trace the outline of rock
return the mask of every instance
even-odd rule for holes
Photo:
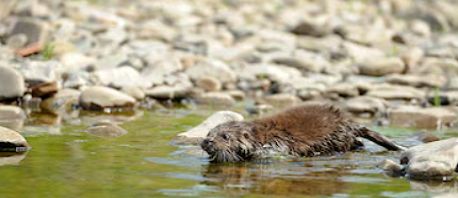
[[[132,109],[135,104],[135,99],[128,95],[114,89],[106,87],[94,86],[86,89],[82,91],[81,95],[79,100],[82,107],[87,110],[104,110],[105,108],[128,109]]]
[[[44,111],[53,114],[58,115],[64,112],[68,112],[72,110],[73,108],[79,104],[79,99],[81,92],[73,89],[61,89],[63,90],[59,90],[56,94],[51,97],[44,100],[40,103],[40,108]]]
[[[457,118],[456,114],[454,112],[444,108],[433,107],[429,108],[422,108],[414,106],[402,106],[395,109],[390,109],[388,112],[388,116],[391,125],[403,127],[411,127],[429,129],[439,129],[443,127],[447,127],[451,126],[456,122]]]
[[[139,72],[131,67],[127,66],[122,66],[124,67],[121,67],[110,69],[99,70],[93,73],[93,78],[96,83],[101,85],[118,87],[118,88],[126,86],[134,86],[145,87],[147,86],[143,83]]]
[[[378,168],[379,167],[384,170],[385,174],[392,177],[399,177],[404,175],[402,168],[403,168],[402,166],[398,164],[391,160],[385,159],[384,161],[379,164],[378,163]]]
[[[264,79],[266,78],[270,80],[280,82],[280,83],[285,82],[289,82],[294,79],[300,78],[302,76],[300,71],[298,69],[285,66],[274,65],[270,65],[269,64],[265,65],[254,65],[245,67],[240,71],[238,73],[240,78],[243,79],[253,80],[260,79]]]
[[[237,101],[241,101],[245,99],[245,93],[243,91],[237,90],[229,90],[231,91],[226,91],[227,95],[228,94]]]
[[[405,165],[406,176],[411,179],[420,180],[437,180],[448,181],[452,179],[458,162],[458,138],[452,138],[444,140],[437,141],[416,146],[412,147],[405,151],[401,155],[401,164]]]
[[[326,93],[329,94],[336,94],[341,97],[354,97],[359,96],[359,92],[358,88],[355,84],[347,83],[340,83],[332,85],[330,87],[326,89]]]
[[[361,64],[359,68],[361,74],[373,76],[381,76],[389,74],[397,73],[401,73],[405,70],[405,66],[403,62],[400,58],[396,58],[392,57],[394,58],[386,58],[372,59],[369,61],[362,63]]]
[[[19,130],[21,129],[26,118],[26,115],[24,111],[20,108],[15,106],[5,105],[0,105],[0,126],[1,126],[15,130]]]
[[[187,69],[185,70],[186,74],[188,74],[191,79],[196,80],[203,77],[213,77],[219,80],[220,82],[225,83],[235,82],[236,80],[236,74],[231,70],[229,66],[222,62],[218,60],[208,59],[199,61],[194,65]]]
[[[322,24],[315,22],[317,21],[302,21],[302,22],[296,25],[291,31],[293,33],[299,35],[305,35],[319,37],[325,36],[331,32],[331,28],[326,24],[320,23]]]
[[[204,91],[209,92],[213,92],[220,91],[222,87],[222,85],[221,83],[218,79],[214,77],[209,76],[207,77],[202,77],[198,79],[197,79],[195,83],[197,87],[202,88]]]
[[[446,84],[446,80],[443,76],[435,75],[428,75],[424,76],[416,75],[406,75],[394,74],[386,77],[385,81],[389,83],[396,84],[412,86],[417,87],[429,87],[431,88],[442,87]]]
[[[224,123],[232,121],[241,121],[244,119],[242,115],[238,113],[230,111],[219,111],[213,114],[200,124],[197,126],[185,132],[181,133],[177,135],[177,142],[179,143],[196,144],[200,143],[201,140],[206,137],[209,131],[218,125]]]
[[[276,95],[271,95],[264,97],[265,102],[266,102],[274,106],[281,106],[279,107],[291,106],[299,104],[301,101],[301,99],[294,95],[290,94],[274,94]]]
[[[236,103],[235,99],[231,97],[232,96],[228,94],[223,92],[209,92],[207,93],[203,93],[196,96],[193,98],[195,99],[197,103],[201,104],[210,105],[219,105],[230,106],[235,104]]]
[[[102,121],[97,123],[96,123],[86,129],[85,132],[86,132],[92,135],[100,137],[112,138],[122,136],[128,133],[126,130],[115,124],[108,121]]]
[[[95,58],[87,56],[81,53],[75,52],[70,52],[72,53],[67,53],[63,54],[60,58],[60,62],[61,62],[64,68],[64,70],[68,72],[73,71],[83,70],[87,68],[92,65],[94,65],[96,61]]]
[[[387,102],[382,99],[365,96],[361,96],[359,97],[351,98],[345,101],[344,105],[346,110],[352,113],[358,114],[363,113],[369,113],[373,115],[379,112],[385,112],[387,106]]]
[[[59,62],[55,61],[28,61],[21,65],[20,70],[24,77],[27,82],[32,82],[33,84],[38,83],[43,83],[47,82],[48,83],[57,81],[59,78],[59,74],[58,72],[62,66]]]
[[[124,53],[118,53],[114,54],[111,54],[103,57],[95,63],[97,69],[101,70],[108,69],[113,69],[119,66],[120,66],[128,61],[128,58],[126,54]]]
[[[121,88],[121,91],[134,98],[138,100],[139,101],[144,99],[145,98],[145,94],[143,90],[141,88],[134,86],[125,86]]]
[[[89,80],[90,76],[88,72],[84,71],[74,71],[76,72],[71,72],[64,75],[64,79],[63,86],[65,88],[79,88],[85,86],[89,84]]]
[[[385,57],[385,53],[379,49],[371,47],[369,47],[357,44],[350,42],[344,42],[343,44],[343,48],[344,52],[358,63],[366,62],[368,60],[378,59],[382,59]]]
[[[325,58],[321,56],[316,54],[299,51],[297,51],[294,57],[290,57],[290,56],[274,58],[272,61],[277,64],[289,66],[302,70],[304,70],[312,72],[316,72],[318,73],[324,70],[325,68],[330,66],[330,64]]]
[[[58,89],[57,83],[56,82],[52,82],[48,83],[44,82],[46,83],[41,83],[33,85],[32,86],[31,88],[32,92],[32,96],[35,97],[45,98],[51,96],[56,93],[57,93]]]
[[[38,20],[31,18],[18,18],[13,25],[12,29],[9,35],[13,35],[22,34],[26,35],[27,39],[27,41],[26,45],[34,44],[45,45],[48,34],[48,28],[45,23],[41,22]]]
[[[1,84],[0,82],[0,99],[22,97],[25,91],[24,77],[23,79],[23,77],[20,73],[13,69],[8,67],[0,66],[0,78],[2,82]]]
[[[17,4],[18,0],[11,0],[7,1],[1,1],[0,4],[0,21],[4,18],[8,16],[9,16],[10,12],[13,10],[15,5]]]
[[[8,47],[13,48],[11,49],[16,49],[20,48],[25,47],[25,46],[27,42],[27,37],[26,35],[21,33],[22,34],[18,34],[10,36],[6,42]]]
[[[381,85],[373,86],[366,95],[390,100],[402,99],[403,100],[419,99],[424,98],[425,94],[424,92],[418,89],[412,87],[395,85],[389,85],[383,84]]]
[[[141,75],[143,81],[145,81],[147,87],[150,87],[154,85],[163,85],[165,80],[170,76],[175,74],[183,70],[184,68],[182,63],[177,59],[179,58],[173,58],[164,60],[162,56],[162,59],[158,59],[152,58],[152,60],[147,59],[146,62],[147,60],[148,67],[142,70]]]
[[[145,91],[146,96],[158,99],[179,99],[184,98],[188,96],[191,90],[191,86],[190,85],[182,84],[178,84],[180,85],[171,86],[167,85],[163,85],[152,88]]]
[[[0,152],[24,152],[30,149],[30,147],[25,138],[17,132],[7,128],[3,127],[0,126]]]

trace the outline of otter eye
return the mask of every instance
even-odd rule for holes
[[[249,134],[247,133],[243,133],[243,135],[245,138],[249,138]]]
[[[223,134],[222,137],[224,140],[229,140],[229,136],[227,134]]]

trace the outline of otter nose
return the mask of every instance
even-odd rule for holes
[[[209,139],[205,139],[201,142],[201,146],[200,144],[201,148],[203,148],[204,150],[208,150],[207,149],[213,142],[214,141]]]

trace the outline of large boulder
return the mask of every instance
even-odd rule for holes
[[[7,128],[3,127],[0,126],[0,152],[23,152],[27,151],[30,147],[25,138],[17,132]]]
[[[388,110],[388,115],[391,125],[403,127],[412,127],[426,129],[439,129],[445,127],[452,126],[457,120],[456,113],[450,110],[443,108],[436,107],[426,108],[422,108],[415,106],[402,106],[395,109]]]
[[[195,144],[199,143],[202,139],[206,137],[210,130],[220,124],[232,121],[241,121],[244,119],[242,115],[238,113],[230,111],[220,111],[213,114],[197,126],[185,132],[178,134],[176,140],[177,143],[186,144]]]
[[[2,82],[0,84],[0,99],[11,98],[21,97],[24,94],[25,90],[24,78],[23,77],[19,72],[14,69],[8,67],[0,66],[0,78]]]
[[[134,107],[136,100],[132,97],[124,93],[114,89],[106,87],[97,86],[93,86],[86,89],[81,93],[79,100],[81,105],[84,109],[91,110],[103,110],[107,108],[131,109]]]

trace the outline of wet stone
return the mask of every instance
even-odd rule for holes
[[[0,126],[0,152],[24,152],[30,149],[30,147],[26,140],[22,135],[17,132],[7,128],[3,127]]]
[[[117,137],[122,136],[128,133],[127,131],[116,124],[108,121],[103,121],[96,123],[86,129],[85,131],[90,134],[95,136],[107,138],[113,138]]]

